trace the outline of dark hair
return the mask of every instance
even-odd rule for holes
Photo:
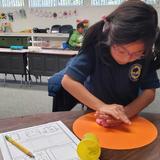
[[[157,32],[158,18],[156,10],[150,5],[138,0],[137,1],[131,0],[133,1],[126,1],[121,4],[118,8],[105,18],[105,19],[98,22],[89,28],[84,38],[82,49],[85,49],[92,45],[93,46],[95,46],[101,43],[104,43],[109,47],[114,44],[125,44],[139,40],[143,41],[145,45],[145,54],[148,54],[152,52],[152,48],[154,43],[157,42],[156,38],[159,39],[160,35],[159,33],[157,37],[156,36]],[[155,56],[159,55],[157,46],[160,48],[160,45],[156,45],[155,44],[155,49],[154,53]]]
[[[158,26],[157,30],[156,39],[155,40],[153,52],[154,58],[153,56],[154,60],[154,65],[155,69],[159,69],[160,67],[160,30]]]
[[[85,27],[83,23],[81,22],[77,24],[77,29],[82,28],[84,29]]]

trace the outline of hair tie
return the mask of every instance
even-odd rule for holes
[[[107,32],[105,31],[109,30],[110,26],[110,24],[107,20],[106,17],[103,21],[104,21],[104,23],[103,27],[102,32]]]
[[[104,21],[106,21],[107,17],[106,16],[102,16],[101,20],[102,19]]]

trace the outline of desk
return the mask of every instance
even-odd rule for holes
[[[22,76],[25,75],[25,81],[27,81],[27,71],[26,73],[27,59],[26,54],[28,50],[27,49],[19,50],[12,50],[8,48],[0,48],[0,73],[9,74],[21,74]]]
[[[47,49],[43,49],[39,52],[28,52],[29,72],[31,75],[40,76],[50,76],[64,68],[66,64],[71,57],[76,55],[78,52],[79,51],[65,50],[60,50],[52,49],[54,50]]]
[[[78,52],[79,51],[65,50],[47,49],[43,49],[39,52],[29,52],[28,49],[16,50],[12,50],[8,48],[0,48],[0,73],[9,74],[18,74],[25,75],[25,82],[27,82],[27,71],[28,71],[29,77],[29,82],[31,79],[30,75],[33,75],[37,77],[40,76],[50,76],[64,68],[66,64],[71,57],[76,55]],[[27,64],[29,67],[29,71],[27,69]]]
[[[63,121],[70,129],[72,129],[72,125],[75,119],[84,114],[86,112],[80,111],[70,111],[66,112],[59,112],[47,113],[39,114],[31,116],[26,116],[15,118],[0,119],[0,131],[3,132],[14,130],[26,127],[30,127],[35,125],[39,125],[41,124],[59,120]],[[147,146],[136,149],[120,151],[106,149],[102,149],[102,152],[100,160],[159,160],[160,158],[160,134],[157,139],[151,144]],[[142,115],[154,123],[157,127],[159,132],[160,132],[160,114],[156,114],[146,113]],[[0,160],[3,160],[2,155],[0,155]]]

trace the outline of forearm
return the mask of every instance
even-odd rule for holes
[[[105,114],[109,115],[115,118],[116,119],[118,119],[127,124],[129,124],[131,123],[127,116],[126,115],[123,107],[119,105],[114,104],[112,105],[108,105],[104,103],[104,102],[97,98],[92,94],[80,83],[74,80],[70,77],[68,75],[64,75],[64,76],[62,80],[62,86],[71,94],[81,102],[90,108],[94,110],[98,111],[104,115]]]
[[[125,105],[125,110],[128,117],[131,118],[133,117],[146,107],[154,100],[155,94],[155,89],[147,89],[143,91],[141,95],[140,95],[132,102],[126,106]]]
[[[62,85],[64,88],[65,89],[77,99],[84,104],[90,108],[94,110],[98,110],[102,104],[104,104],[101,100],[97,98],[92,94],[80,83],[74,80],[67,75],[65,75],[62,80]]]

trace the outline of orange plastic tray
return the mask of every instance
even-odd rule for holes
[[[132,119],[132,123],[131,125],[121,124],[120,126],[113,128],[105,128],[101,126],[96,123],[96,119],[94,115],[94,113],[90,113],[83,116],[82,116],[75,121],[73,125],[73,130],[76,135],[81,139],[82,139],[84,134],[90,132],[96,134],[99,140],[100,144],[101,147],[111,149],[119,149],[117,150],[129,149],[138,148],[149,144],[155,140],[158,134],[157,129],[151,122],[146,119],[142,117],[136,117]]]

